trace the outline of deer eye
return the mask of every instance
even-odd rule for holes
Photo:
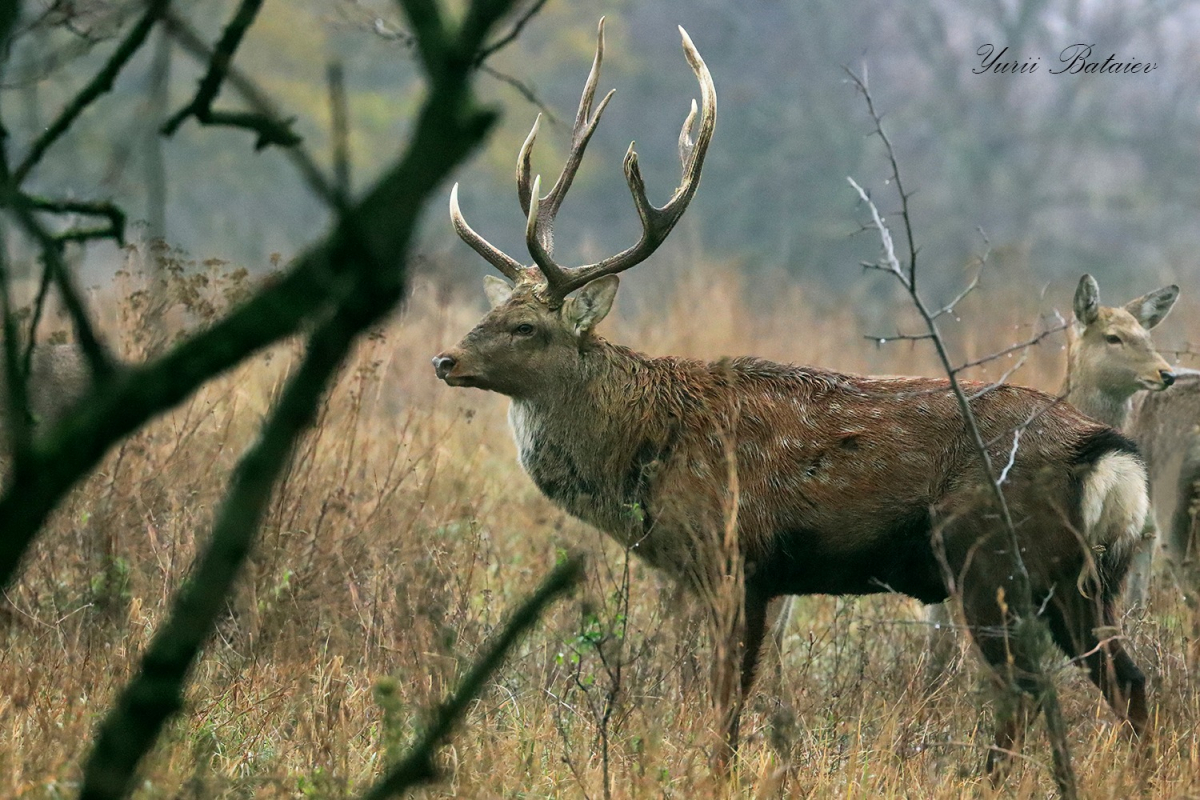
[[[534,325],[527,323],[523,323],[516,326],[513,330],[514,334],[522,336],[531,336],[535,331]]]
[[[1105,341],[1110,344],[1122,344],[1122,340],[1120,336],[1113,334],[1107,334],[1105,337]]]

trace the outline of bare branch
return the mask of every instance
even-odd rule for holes
[[[1009,461],[998,477],[991,460],[989,444],[985,441],[967,395],[959,381],[937,323],[938,315],[930,311],[917,289],[916,276],[916,250],[906,194],[903,189],[893,149],[886,135],[865,81],[846,70],[865,99],[876,131],[884,142],[902,205],[901,216],[908,239],[909,253],[908,270],[903,270],[896,255],[891,234],[873,201],[852,178],[847,179],[868,208],[883,246],[883,262],[904,287],[927,328],[952,392],[956,399],[970,439],[978,456],[1005,533],[1013,567],[1011,607],[1015,609],[1018,623],[1032,623],[1038,619],[1033,604],[1030,574],[1025,563],[1013,518],[1002,487],[1012,462],[1015,458],[1022,428],[1017,428]],[[1071,763],[1065,725],[1053,683],[1040,668],[1035,677],[1037,688],[1036,692],[1045,712],[1054,765],[1053,773],[1060,793],[1064,798],[1076,798],[1077,783]],[[1029,637],[1028,626],[1022,624],[1017,631],[1020,635]]]
[[[0,586],[8,583],[42,522],[67,491],[100,460],[111,445],[144,424],[147,419],[181,402],[200,384],[235,365],[250,354],[301,329],[308,319],[327,314],[341,303],[353,302],[380,316],[396,304],[406,288],[405,261],[418,217],[429,195],[486,135],[496,115],[472,104],[469,92],[470,60],[460,55],[473,53],[492,25],[509,7],[504,1],[473,3],[456,37],[433,44],[430,57],[438,74],[416,120],[407,151],[366,196],[344,212],[333,232],[298,259],[291,270],[211,327],[187,339],[159,359],[124,370],[100,385],[49,431],[25,464],[14,470],[0,504]],[[419,15],[425,8],[419,0],[407,0]],[[434,36],[447,37],[440,25]]]
[[[541,11],[547,0],[535,0],[532,4],[514,23],[508,32],[494,43],[482,49],[475,58],[475,67],[481,67],[485,61],[497,52],[510,44],[517,39],[528,22]]]
[[[292,146],[286,147],[283,151],[306,180],[311,189],[332,208],[339,208],[337,196],[333,186],[298,141]],[[224,67],[223,80],[234,88],[245,102],[251,106],[258,115],[279,120],[281,115],[267,96],[252,80],[230,63]],[[216,57],[214,52],[188,24],[174,14],[166,13],[163,20],[164,27],[176,41],[195,58],[208,64]]]
[[[39,246],[45,263],[44,267],[55,286],[71,320],[79,346],[88,360],[94,379],[99,382],[111,376],[115,369],[115,363],[107,347],[102,343],[91,322],[81,295],[76,287],[70,270],[63,257],[61,241],[43,227],[32,212],[15,192],[10,191],[9,198],[16,201],[7,203],[20,224]]]
[[[144,43],[151,29],[167,9],[170,0],[150,0],[146,11],[123,40],[103,67],[63,109],[59,115],[31,145],[28,153],[18,166],[13,170],[11,178],[13,185],[19,186],[48,150],[70,127],[86,108],[102,95],[111,90],[120,71]]]
[[[84,215],[106,217],[110,223],[103,227],[80,229],[73,229],[54,235],[55,239],[61,242],[70,241],[80,241],[97,238],[113,238],[118,245],[124,245],[124,234],[127,217],[123,210],[110,201],[93,201],[59,200],[29,195],[24,195],[21,199],[22,203],[35,210],[63,214],[75,213]],[[85,231],[92,232],[91,235],[80,235]]]
[[[283,120],[274,115],[258,112],[237,112],[214,110],[212,106],[228,73],[234,54],[265,0],[242,0],[214,49],[207,72],[201,80],[197,92],[192,100],[164,123],[161,130],[164,135],[171,136],[188,117],[195,117],[200,124],[245,128],[258,134],[254,149],[260,150],[272,144],[290,148],[302,140],[290,127],[294,119]]]
[[[341,314],[313,334],[304,360],[262,428],[254,446],[241,458],[217,517],[212,536],[191,577],[176,598],[168,621],[155,635],[143,657],[139,671],[122,693],[100,728],[84,772],[81,800],[115,800],[127,796],[137,766],[150,749],[167,720],[180,710],[189,673],[211,631],[252,545],[273,488],[301,433],[311,424],[326,388],[353,343],[358,327]]]

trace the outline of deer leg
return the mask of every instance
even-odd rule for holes
[[[926,648],[928,659],[926,671],[926,690],[932,692],[946,676],[950,666],[958,652],[958,642],[949,600],[942,603],[926,605],[924,610],[928,630]]]
[[[964,611],[972,637],[986,662],[992,667],[997,685],[1002,691],[1003,700],[996,710],[995,745],[988,753],[986,768],[994,785],[1000,783],[1008,771],[1014,754],[1020,751],[1026,730],[1041,710],[1040,703],[1031,703],[1031,698],[1037,697],[1037,663],[1020,643],[1005,614],[996,606],[995,602],[971,602],[972,598],[964,596]],[[1015,684],[1017,692],[1010,691]]]
[[[744,627],[739,641],[730,643],[724,648],[727,655],[726,670],[740,656],[737,690],[731,698],[721,687],[722,679],[718,676],[716,699],[724,708],[724,721],[725,745],[722,756],[716,759],[715,767],[722,772],[727,771],[729,760],[736,752],[740,734],[740,716],[754,682],[765,635],[769,600],[747,589],[744,604]]]
[[[770,675],[766,678],[771,682],[768,691],[776,695],[781,695],[783,690],[784,648],[784,641],[794,614],[795,598],[791,596],[782,596],[772,600],[767,606],[767,619],[771,642],[766,648],[765,655],[769,662]]]
[[[1070,657],[1077,659],[1087,668],[1090,680],[1098,687],[1118,717],[1128,723],[1130,734],[1141,739],[1147,733],[1148,715],[1145,685],[1147,680],[1117,639],[1101,640],[1097,632],[1117,631],[1115,607],[1109,598],[1086,598],[1077,594],[1049,604],[1047,611],[1052,637]]]

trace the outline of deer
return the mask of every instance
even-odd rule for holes
[[[71,404],[79,399],[90,383],[91,372],[81,351],[75,345],[43,343],[35,346],[30,357],[30,372],[26,381],[27,411],[35,425],[43,426],[54,422],[62,417]],[[6,417],[10,414],[7,381],[4,368],[0,365],[0,432],[4,431]]]
[[[734,646],[716,649],[716,660],[738,675],[736,702],[722,721],[725,744],[715,766],[723,769],[737,748],[739,716],[754,683],[772,601],[789,595],[902,593],[926,603],[942,602],[950,594],[942,558],[960,580],[965,617],[976,645],[997,674],[1015,674],[1022,689],[1032,694],[1037,664],[1006,635],[1012,612],[997,596],[1012,586],[1013,558],[987,492],[983,467],[947,379],[916,377],[868,377],[745,357],[710,362],[674,356],[650,357],[595,333],[613,305],[621,273],[650,258],[675,226],[695,194],[716,121],[716,93],[711,75],[687,33],[680,28],[685,56],[699,83],[701,100],[686,117],[679,139],[682,181],[663,207],[650,204],[632,143],[624,159],[624,172],[643,230],[629,248],[588,265],[564,266],[554,259],[552,225],[612,91],[593,108],[605,41],[601,19],[593,63],[581,98],[564,167],[546,196],[529,163],[539,124],[536,120],[517,158],[517,195],[525,217],[525,242],[533,264],[525,264],[497,248],[469,226],[460,209],[457,183],[450,192],[450,219],[459,237],[502,275],[483,279],[490,309],[459,343],[432,358],[435,375],[450,387],[473,387],[510,398],[508,418],[521,466],[550,502],[609,536],[699,596],[731,572],[731,561],[709,543],[734,530],[742,584],[739,629]],[[971,405],[996,464],[1007,461],[1014,431],[1027,428],[1003,484],[1035,597],[1058,647],[1081,663],[1132,736],[1147,733],[1146,679],[1118,639],[1096,635],[1117,623],[1115,603],[1148,510],[1145,469],[1132,441],[1048,395],[1026,387],[967,384]],[[1029,717],[999,712],[986,768],[996,775],[1020,740]],[[934,532],[945,546],[935,554]]]
[[[1188,374],[1174,369],[1156,350],[1149,331],[1165,319],[1178,297],[1179,286],[1169,285],[1147,293],[1120,306],[1101,306],[1098,283],[1087,273],[1080,278],[1073,300],[1074,323],[1068,332],[1067,365],[1061,394],[1069,404],[1088,416],[1126,434],[1138,445],[1150,475],[1152,504],[1159,520],[1171,519],[1171,550],[1182,555],[1187,552],[1188,531],[1193,523],[1197,482],[1200,478],[1200,446],[1188,462],[1189,443],[1200,442],[1195,426],[1200,422],[1200,373]],[[927,640],[931,685],[940,680],[958,649],[952,615],[946,603],[927,607],[925,614],[930,630]],[[1147,545],[1156,538],[1155,513],[1149,514],[1141,537],[1148,544],[1140,546],[1131,566],[1126,599],[1131,607],[1144,603],[1153,547]],[[779,642],[783,631],[777,628],[774,633]],[[1179,496],[1173,508],[1168,501]],[[1176,520],[1172,511],[1183,511]]]
[[[1144,533],[1147,545],[1134,561],[1127,598],[1132,607],[1145,604],[1155,550],[1164,551],[1184,592],[1194,596],[1195,588],[1186,574],[1195,562],[1198,533],[1197,516],[1200,506],[1200,371],[1171,367],[1155,349],[1149,331],[1165,319],[1178,298],[1179,286],[1171,285],[1152,291],[1119,307],[1101,306],[1098,283],[1089,275],[1083,275],[1074,298],[1075,325],[1069,348],[1067,399],[1086,414],[1127,433],[1140,447],[1149,470],[1152,508]]]

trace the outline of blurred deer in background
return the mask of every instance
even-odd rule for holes
[[[736,745],[740,707],[754,680],[771,600],[787,595],[900,592],[932,604],[948,597],[946,576],[930,541],[935,531],[944,544],[946,562],[960,581],[966,619],[986,660],[1030,690],[1037,666],[1006,634],[1012,619],[998,595],[1012,582],[1013,560],[989,499],[982,467],[946,379],[862,377],[744,357],[713,363],[675,357],[649,357],[599,338],[594,329],[611,309],[621,273],[651,256],[677,222],[695,193],[716,120],[713,80],[685,32],[682,46],[702,90],[697,138],[690,140],[695,104],[680,135],[683,180],[664,207],[649,203],[632,145],[625,158],[625,173],[643,229],[636,245],[592,265],[568,268],[553,259],[552,224],[610,94],[591,112],[603,51],[603,22],[595,58],[580,104],[565,168],[547,195],[540,196],[541,178],[529,179],[536,123],[518,156],[517,181],[532,266],[525,266],[486,241],[462,219],[455,186],[449,205],[458,235],[508,279],[485,278],[491,309],[460,343],[432,359],[438,376],[450,386],[477,387],[511,397],[509,418],[522,466],[550,501],[605,533],[702,595],[741,566],[740,631],[727,648],[716,642],[717,667],[740,673],[739,691],[723,722],[728,748],[717,758],[720,767]],[[1096,630],[1116,624],[1114,601],[1148,512],[1144,469],[1131,441],[1041,392],[1018,387],[973,385],[972,407],[997,464],[1008,462],[1014,431],[1029,425],[1004,484],[1034,591],[1057,645],[1085,666],[1114,709],[1139,735],[1147,725],[1145,679],[1116,638],[1099,641]],[[1020,742],[1024,726],[1015,715],[1000,715],[989,767]],[[734,559],[721,548],[734,532]]]
[[[82,353],[76,346],[67,344],[39,344],[34,348],[30,365],[30,373],[26,381],[28,411],[35,425],[46,424],[57,420],[73,402],[79,399],[90,384],[91,376],[89,367]],[[4,429],[6,417],[10,414],[6,371],[0,362],[0,432]],[[7,449],[7,443],[0,441],[0,453]]]
[[[1063,393],[1067,401],[1088,416],[1128,434],[1138,445],[1150,472],[1152,504],[1162,528],[1171,530],[1165,544],[1175,560],[1182,562],[1189,552],[1189,533],[1195,524],[1197,482],[1200,478],[1200,435],[1195,430],[1200,421],[1200,373],[1174,370],[1156,350],[1149,331],[1166,318],[1178,297],[1179,287],[1172,285],[1152,291],[1117,308],[1100,305],[1098,284],[1091,275],[1083,275],[1078,285],[1073,302],[1075,323],[1068,336],[1068,361]],[[927,609],[931,674],[939,678],[958,650],[950,609],[940,603]],[[1146,544],[1140,547],[1132,565],[1127,596],[1131,605],[1144,603],[1155,536],[1155,514],[1150,514],[1143,534]]]

